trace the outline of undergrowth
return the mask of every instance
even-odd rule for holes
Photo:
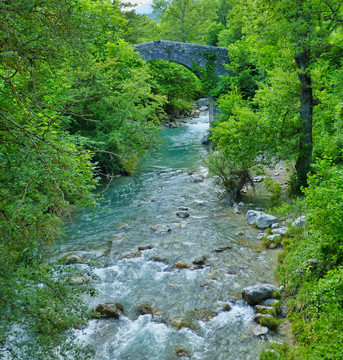
[[[279,257],[280,262],[277,272],[280,281],[285,287],[286,304],[288,313],[287,317],[292,323],[292,327],[295,343],[293,348],[276,349],[273,344],[270,349],[265,349],[260,356],[260,360],[338,360],[343,359],[343,242],[343,168],[334,165],[328,160],[322,160],[315,168],[315,174],[309,177],[309,187],[304,191],[305,195],[304,199],[296,201],[293,207],[289,206],[280,209],[281,213],[292,212],[298,216],[300,208],[308,223],[306,227],[297,226],[290,229],[287,234],[284,243],[284,251]]]

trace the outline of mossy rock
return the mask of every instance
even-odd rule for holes
[[[174,265],[174,268],[179,269],[188,269],[189,267],[187,263],[185,262],[180,261],[178,262]]]
[[[281,301],[276,299],[267,299],[263,301],[263,303],[265,306],[272,307],[276,310],[276,314],[279,315],[281,314]]]
[[[100,304],[96,306],[92,313],[92,317],[99,318],[114,318],[118,319],[120,317],[120,313],[123,313],[123,307],[121,303],[117,302],[105,302],[107,303]]]
[[[155,311],[152,304],[150,303],[144,303],[140,305],[138,309],[138,314],[140,315],[153,314],[151,315],[155,314]]]
[[[276,330],[278,328],[279,324],[279,323],[278,319],[277,319],[271,315],[267,314],[256,314],[254,317],[254,321],[261,325],[262,326],[264,326],[272,330]]]
[[[183,328],[188,328],[192,330],[195,330],[196,328],[195,324],[194,324],[187,320],[183,319],[175,319],[171,322],[171,326],[178,330],[182,329]]]
[[[277,313],[275,308],[271,306],[257,305],[254,308],[254,312],[257,314],[267,314],[271,315],[275,317],[277,316]]]
[[[178,357],[190,357],[191,355],[191,351],[188,349],[181,347],[176,349],[176,353]]]

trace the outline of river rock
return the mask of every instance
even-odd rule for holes
[[[257,240],[262,240],[263,238],[267,236],[267,234],[265,233],[259,233],[257,238],[259,239]]]
[[[119,318],[121,311],[123,314],[123,307],[121,303],[115,302],[105,302],[107,303],[100,304],[94,309],[95,313],[107,318]]]
[[[259,216],[260,216],[261,212],[254,210],[248,210],[246,214],[246,220],[249,225],[253,225],[256,221]]]
[[[257,336],[266,335],[268,333],[269,329],[267,327],[259,325],[260,324],[255,324],[257,325],[253,325],[251,329],[254,335]]]
[[[254,321],[262,326],[264,326],[272,330],[276,330],[279,324],[279,321],[274,316],[267,314],[263,314],[257,313],[253,318]]]
[[[184,348],[178,348],[177,350],[176,348],[176,353],[178,357],[190,357],[191,353],[192,352],[188,349]]]
[[[220,246],[214,250],[215,252],[220,253],[233,248],[233,246],[231,245],[222,245],[224,246]]]
[[[255,315],[256,314],[267,314],[271,315],[275,317],[277,316],[276,309],[274,307],[270,306],[260,305],[256,305],[254,308]]]
[[[154,314],[155,310],[154,312],[153,305],[150,303],[144,303],[140,305],[138,309],[138,313],[139,315]]]
[[[204,181],[204,177],[201,175],[191,175],[190,178],[191,182],[196,183],[202,182]]]
[[[303,215],[302,215],[292,222],[292,226],[300,226],[305,227],[307,224],[306,217]]]
[[[201,266],[205,265],[206,260],[206,256],[202,255],[201,256],[197,256],[193,261],[192,263],[195,265]]]
[[[179,269],[188,269],[189,267],[186,262],[180,261],[178,262],[174,265],[174,268]]]
[[[165,225],[154,225],[156,226],[152,226],[151,225],[150,230],[155,232],[158,233],[165,233],[173,231],[171,229],[171,228]]]
[[[72,277],[69,282],[72,285],[81,285],[89,283],[89,279],[88,277],[84,277],[78,276],[80,277]]]
[[[272,229],[272,233],[275,234],[285,235],[288,230],[288,227],[283,227],[279,228],[276,228]]]
[[[179,211],[175,213],[177,214],[176,215],[181,218],[187,218],[191,215],[186,211]]]
[[[277,219],[276,217],[272,215],[266,214],[262,212],[254,210],[248,210],[247,214],[246,215],[246,219],[247,223],[251,225],[255,225],[260,229],[264,229],[269,227],[278,220]]]
[[[141,245],[142,246],[138,246],[138,251],[142,251],[151,250],[152,248],[153,247],[149,245],[145,246]]]
[[[192,330],[195,330],[196,326],[187,320],[181,319],[174,319],[171,323],[171,324],[175,329],[180,330],[182,328],[188,328]]]
[[[162,257],[163,258],[156,256],[153,258],[153,261],[157,262],[168,263],[169,259],[168,261],[168,258]]]
[[[180,205],[179,210],[183,211],[187,211],[190,209],[187,207],[181,206]]]
[[[70,254],[72,255],[69,255],[64,258],[64,262],[66,265],[77,264],[82,264],[83,262],[83,261],[80,256],[74,254]]]
[[[222,310],[225,312],[231,311],[232,310],[232,306],[228,303],[224,303],[226,304],[223,304],[223,306]]]
[[[281,237],[281,234],[273,234],[268,236],[267,235],[267,239],[268,239],[272,241],[276,238],[279,237]]]
[[[274,295],[279,296],[279,291],[277,287],[273,285],[269,284],[262,284],[260,283],[253,286],[250,286],[243,289],[242,294],[243,299],[246,300],[246,301],[249,305],[254,306],[258,304],[263,300],[270,298],[274,298],[276,296]]]
[[[125,254],[124,254],[119,258],[122,259],[131,259],[141,257],[142,255],[140,251],[136,252],[132,252]]]
[[[205,134],[202,138],[201,140],[201,144],[205,145],[209,145],[210,143],[210,136],[209,134]]]
[[[201,111],[207,111],[208,110],[208,106],[202,106],[198,109]]]
[[[198,100],[197,99],[196,104],[201,107],[204,106],[208,106],[209,103],[209,99],[207,98],[202,98]]]

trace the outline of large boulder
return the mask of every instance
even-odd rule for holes
[[[260,216],[261,212],[253,210],[248,210],[246,214],[246,220],[249,225],[251,225],[255,224],[258,217]]]
[[[97,306],[94,310],[95,313],[102,316],[103,317],[110,318],[114,318],[118,319],[120,315],[121,312],[123,312],[123,307],[121,303],[115,302],[107,302],[97,305]]]
[[[256,225],[257,228],[261,229],[265,229],[269,227],[273,224],[277,222],[277,218],[275,216],[263,213],[263,212],[253,210],[249,210],[246,215],[246,221],[251,225]]]
[[[249,305],[254,306],[262,302],[263,300],[273,298],[279,297],[280,295],[278,288],[276,286],[269,284],[262,284],[260,283],[253,286],[250,286],[243,289],[242,294],[243,299],[246,300],[246,301]]]

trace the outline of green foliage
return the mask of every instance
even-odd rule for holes
[[[286,360],[287,358],[286,356],[288,352],[289,348],[285,344],[274,342],[273,342],[268,345],[267,349],[264,349],[261,354],[259,360]]]
[[[263,326],[267,327],[272,330],[277,330],[277,329],[279,326],[279,320],[276,318],[272,316],[261,316],[263,317],[259,318],[259,323],[262,327]]]
[[[260,157],[262,149],[261,142],[263,138],[263,131],[254,111],[249,107],[249,103],[243,99],[241,94],[237,91],[235,91],[220,98],[218,102],[218,106],[220,113],[219,119],[212,130],[211,140],[216,151],[210,156],[207,163],[212,174],[219,176],[222,184],[226,190],[230,201],[237,201],[240,197],[240,191],[246,183],[252,183],[251,169],[264,160]]]
[[[156,60],[148,62],[149,71],[152,77],[150,81],[153,93],[166,97],[167,100],[164,106],[165,111],[169,114],[177,113],[179,110],[183,110],[189,108],[199,96],[199,95],[202,90],[202,86],[199,80],[194,73],[179,64],[171,62],[167,62],[162,60]]]
[[[0,265],[2,270],[0,277],[0,355],[8,358],[47,359],[73,358],[88,359],[92,353],[71,341],[72,327],[83,325],[88,316],[80,298],[83,293],[91,291],[87,286],[73,287],[69,285],[70,276],[58,267],[47,266],[45,255],[50,245],[60,233],[59,226],[62,217],[70,213],[70,207],[75,205],[95,206],[95,197],[92,193],[97,183],[94,160],[107,172],[132,172],[138,159],[154,140],[158,129],[158,117],[162,111],[163,97],[153,94],[149,85],[150,75],[147,67],[122,39],[127,23],[116,6],[108,0],[90,1],[22,1],[12,0],[0,2],[0,152]]]
[[[274,181],[269,177],[267,178],[265,178],[263,182],[266,187],[272,194],[270,199],[271,203],[272,208],[273,207],[279,204],[281,200],[282,190],[282,188],[280,184]]]
[[[225,189],[228,201],[232,204],[234,202],[240,200],[241,196],[240,192],[247,183],[252,184],[252,178],[247,167],[246,169],[243,164],[238,163],[224,152],[218,151],[213,152],[206,158],[205,163],[209,170],[211,175],[216,177],[217,182]]]
[[[199,67],[196,62],[193,61],[193,69],[200,79],[201,82],[204,90],[207,94],[212,94],[212,92],[215,88],[218,82],[218,79],[214,72],[215,72],[215,68],[216,54],[215,52],[207,52],[205,55],[206,59],[206,63],[205,67]]]
[[[218,1],[200,0],[154,0],[152,6],[155,12],[158,16],[160,20],[160,35],[163,39],[176,41],[198,43],[202,44],[205,43],[208,31],[215,25],[215,20],[217,16],[216,12],[219,6]]]
[[[160,38],[159,28],[159,24],[145,15],[138,14],[133,10],[123,12],[123,15],[127,21],[126,31],[124,35],[124,40],[130,43],[135,44],[151,41],[155,40]]]

